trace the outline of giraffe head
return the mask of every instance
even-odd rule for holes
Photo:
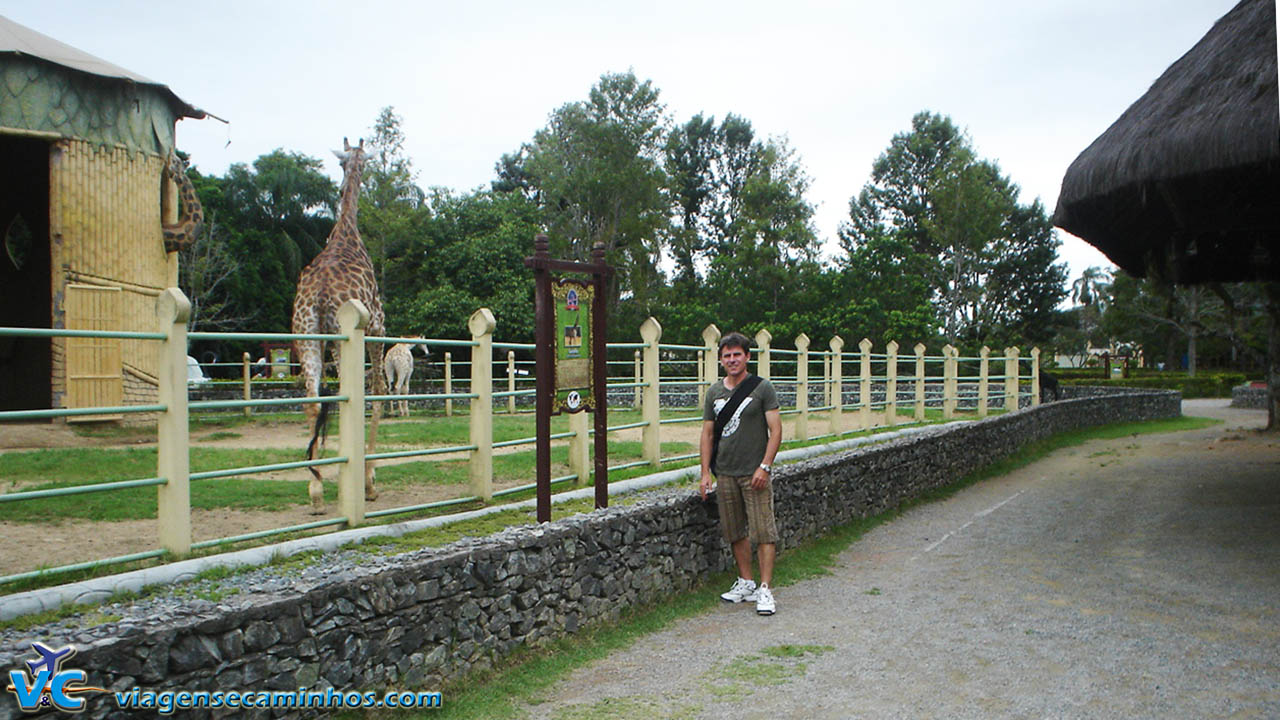
[[[352,180],[359,182],[366,158],[363,139],[360,138],[358,146],[351,146],[345,136],[343,142],[344,149],[340,151],[334,151],[335,156],[339,159],[343,172],[343,182],[339,194],[345,194],[348,189],[348,183]]]
[[[409,345],[410,353],[417,351],[421,353],[423,357],[429,357],[430,354],[428,345],[424,343],[410,343]],[[406,339],[423,340],[424,336],[420,334],[410,336],[406,336]]]

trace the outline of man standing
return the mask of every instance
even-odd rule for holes
[[[770,587],[778,539],[773,506],[771,466],[781,444],[781,419],[776,392],[768,381],[747,372],[751,342],[742,334],[734,332],[724,336],[719,343],[719,361],[726,374],[725,378],[713,384],[706,393],[700,446],[701,462],[700,492],[704,501],[713,486],[717,487],[719,516],[724,537],[731,546],[739,576],[732,588],[720,597],[729,602],[755,601],[758,615],[772,615],[777,609]],[[752,544],[755,544],[761,579],[759,588],[752,578]]]

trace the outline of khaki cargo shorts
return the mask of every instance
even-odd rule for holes
[[[724,539],[731,544],[748,536],[753,544],[778,543],[778,538],[773,507],[772,480],[765,488],[758,490],[751,488],[751,476],[725,476],[717,478],[717,504]]]

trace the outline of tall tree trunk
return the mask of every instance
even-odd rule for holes
[[[1197,366],[1197,347],[1198,331],[1194,327],[1189,330],[1188,337],[1187,351],[1188,357],[1188,377],[1195,377]]]
[[[1181,369],[1181,365],[1178,353],[1177,331],[1171,328],[1166,331],[1165,356],[1165,369],[1169,371]]]
[[[1267,373],[1268,387],[1268,420],[1267,431],[1272,432],[1280,432],[1280,282],[1272,282],[1265,285],[1270,319],[1268,347]]]

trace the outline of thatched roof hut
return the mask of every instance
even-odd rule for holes
[[[1125,271],[1140,277],[1152,274],[1176,282],[1280,280],[1280,96],[1277,91],[1276,0],[1243,0],[1217,22],[1197,44],[1163,73],[1150,88],[1073,162],[1065,175],[1054,218],[1055,224],[1095,245]]]

